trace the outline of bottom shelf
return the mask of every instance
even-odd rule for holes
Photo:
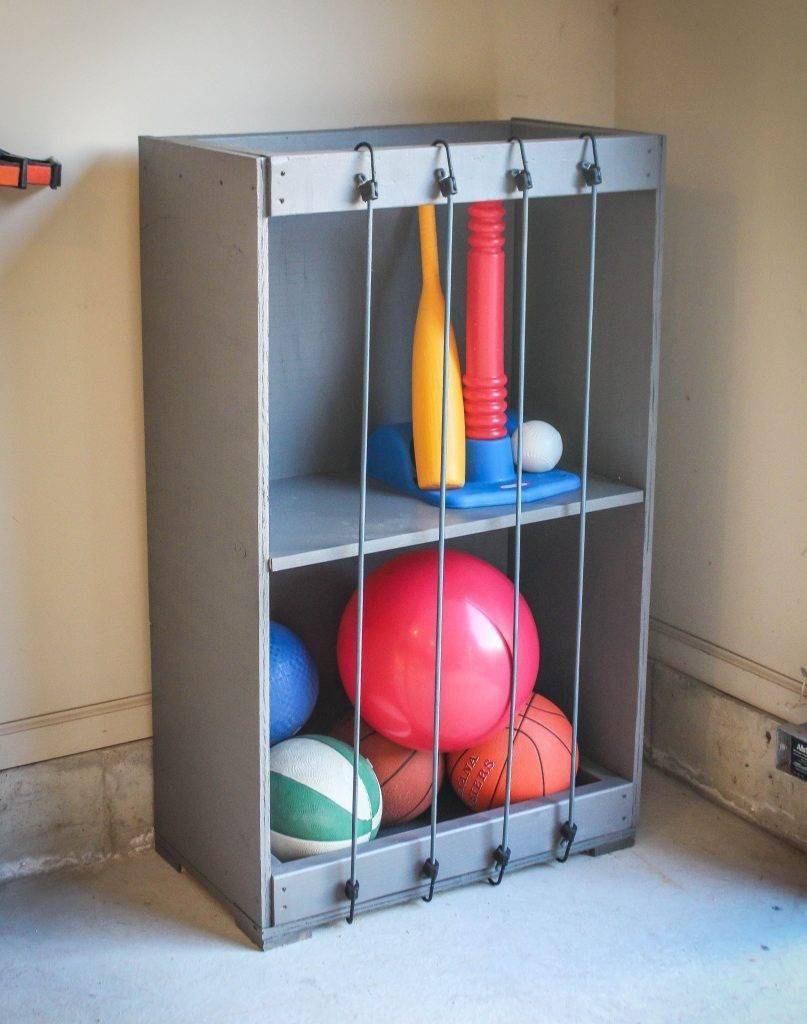
[[[350,872],[350,849],[284,863],[272,858],[272,923],[275,928],[293,930],[339,918],[346,913],[344,886]],[[393,830],[358,848],[357,875],[360,885],[357,912],[391,901],[415,897],[428,891],[428,881],[422,877],[422,865],[429,853],[430,831],[428,825]],[[437,855],[440,865],[437,891],[493,873],[492,852],[501,842],[502,808],[452,817],[438,823]],[[575,804],[575,816],[578,829],[574,849],[577,853],[614,839],[633,828],[633,783],[589,764],[582,765]],[[560,826],[566,820],[568,790],[544,798],[512,805],[508,843],[513,853],[508,871],[552,857],[557,849]]]

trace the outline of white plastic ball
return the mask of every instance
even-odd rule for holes
[[[546,472],[555,468],[561,457],[563,450],[563,441],[557,429],[549,423],[538,420],[524,421],[523,462],[523,471],[534,473]],[[512,434],[513,459],[516,466],[518,455],[518,428]]]

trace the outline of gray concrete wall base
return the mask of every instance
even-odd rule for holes
[[[706,797],[801,848],[807,851],[807,783],[776,769],[776,730],[778,720],[701,682],[651,659],[648,674],[648,694],[646,704],[645,757],[653,764],[688,783]]]
[[[143,740],[6,770],[0,773],[0,881],[76,866],[96,864],[112,858],[146,849],[153,845],[151,740]]]

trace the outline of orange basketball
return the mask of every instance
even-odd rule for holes
[[[379,781],[383,796],[382,827],[407,822],[417,817],[430,807],[432,796],[432,755],[430,751],[408,749],[388,740],[362,720],[360,736],[360,753],[369,760]],[[349,714],[338,722],[331,733],[332,737],[342,740],[352,746],[353,734],[353,715]],[[439,766],[438,787],[442,783],[444,772],[444,759],[441,754]]]
[[[515,716],[511,797],[513,803],[539,798],[568,788],[570,780],[571,723],[557,706],[540,694],[533,694],[524,711]],[[448,755],[447,766],[452,786],[461,800],[473,810],[481,811],[504,805],[505,796],[508,729],[501,729],[476,745]],[[576,767],[579,763],[579,749],[576,753]]]

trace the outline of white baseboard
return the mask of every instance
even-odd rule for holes
[[[91,705],[18,720],[0,725],[0,770],[147,738],[152,735],[151,702],[150,692]]]
[[[701,681],[718,690],[783,720],[799,724],[807,719],[807,689],[804,683],[755,662],[743,656],[679,629],[656,618],[651,618],[650,626],[649,653],[651,658],[690,677]]]

